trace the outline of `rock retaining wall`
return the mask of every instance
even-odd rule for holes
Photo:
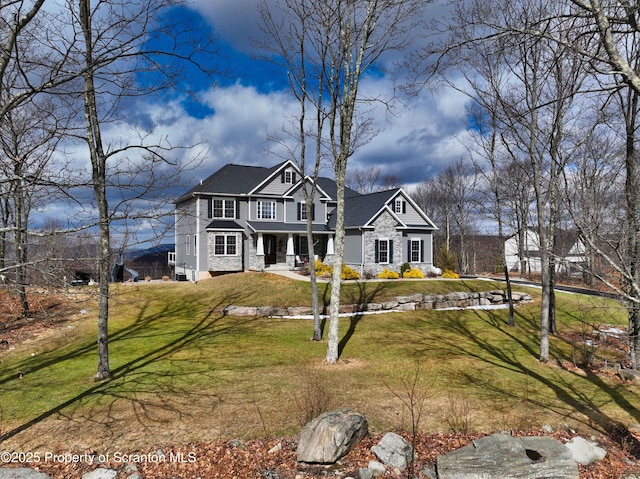
[[[393,300],[379,303],[347,304],[340,306],[340,313],[353,313],[373,311],[398,311],[431,310],[450,308],[462,308],[506,304],[508,300],[505,290],[492,290],[483,292],[455,292],[444,295],[431,294],[427,295],[419,293],[397,297]],[[295,316],[313,314],[311,307],[300,307],[244,306],[230,305],[223,309],[223,315],[240,316],[253,316],[257,317],[272,316]],[[512,298],[515,305],[532,301],[531,295],[519,292],[512,292]]]

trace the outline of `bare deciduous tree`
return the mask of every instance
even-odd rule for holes
[[[402,183],[396,175],[390,174],[385,174],[381,168],[377,166],[371,166],[367,168],[362,168],[350,169],[347,173],[346,182],[346,186],[362,194],[367,194],[390,189],[398,188],[402,187]]]
[[[113,0],[93,3],[89,0],[76,0],[69,5],[76,38],[81,39],[72,51],[80,66],[78,76],[82,82],[80,89],[84,114],[84,134],[80,136],[88,147],[91,175],[90,183],[94,193],[100,241],[98,265],[99,284],[98,361],[96,381],[110,377],[108,345],[109,287],[112,257],[112,227],[120,222],[158,217],[157,205],[153,205],[153,192],[161,191],[168,181],[175,181],[175,174],[180,171],[180,164],[171,161],[168,152],[175,148],[164,138],[152,140],[142,131],[136,143],[123,139],[106,139],[105,126],[121,119],[122,100],[155,92],[174,84],[185,63],[197,66],[193,58],[195,46],[205,52],[209,44],[190,37],[185,44],[181,36],[189,27],[176,19],[161,31],[174,41],[171,50],[157,49],[153,40],[162,27],[157,21],[169,8],[179,6],[174,0],[131,2],[124,0]],[[152,204],[151,211],[134,205],[143,198]],[[110,204],[109,192],[117,192],[115,205]],[[147,75],[153,81],[142,81]]]
[[[403,48],[408,44],[411,26],[417,21],[422,8],[429,2],[422,0],[384,0],[378,1],[356,0],[323,0],[319,1],[299,0],[290,0],[283,5],[297,12],[306,12],[288,27],[295,30],[297,39],[304,32],[307,42],[291,46],[297,49],[294,57],[298,57],[297,74],[303,73],[307,81],[297,84],[314,88],[317,93],[305,95],[316,113],[309,116],[324,122],[322,145],[331,161],[337,187],[335,219],[335,250],[331,297],[330,320],[326,361],[335,364],[339,357],[338,338],[341,267],[344,256],[344,193],[348,160],[357,148],[375,133],[369,119],[363,115],[361,110],[364,103],[359,87],[361,78],[372,68],[377,67],[381,56],[385,53]],[[308,65],[310,69],[301,69],[302,65]],[[313,67],[320,57],[321,63]]]

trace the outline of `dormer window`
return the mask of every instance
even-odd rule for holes
[[[406,213],[406,203],[404,200],[400,199],[396,199],[394,205],[394,212],[397,214],[402,214]]]

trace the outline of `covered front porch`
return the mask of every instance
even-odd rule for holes
[[[311,258],[306,232],[258,232],[251,235],[255,248],[255,252],[251,269],[264,270],[290,270],[307,268]],[[334,255],[334,233],[314,233],[313,237],[314,251],[315,258],[323,260]]]

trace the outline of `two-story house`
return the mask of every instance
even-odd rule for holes
[[[230,164],[226,165],[183,195],[175,202],[175,272],[187,279],[196,280],[218,273],[249,270],[292,269],[305,266],[309,260],[306,230],[307,216],[312,218],[315,254],[331,265],[334,252],[336,185],[332,179],[319,178],[312,208],[307,209],[301,182],[307,181],[293,162],[287,161],[270,168]],[[399,270],[402,263],[407,262],[429,274],[433,269],[432,232],[438,228],[401,188],[365,195],[346,189],[345,194],[345,263],[361,273],[377,274],[384,268]]]

